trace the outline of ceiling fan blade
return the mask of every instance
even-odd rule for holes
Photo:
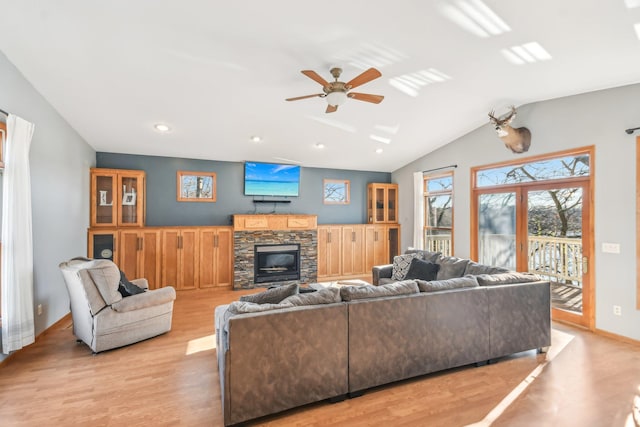
[[[377,104],[381,102],[384,98],[384,96],[378,95],[359,93],[355,93],[351,92],[346,95],[350,98],[356,99],[356,100],[368,102]]]
[[[351,89],[359,86],[377,78],[382,75],[378,70],[374,68],[370,68],[354,78],[350,81],[344,85]]]
[[[339,106],[328,105],[326,111],[324,112],[329,113],[331,113],[337,111],[338,107]]]
[[[329,83],[323,78],[314,71],[310,70],[302,70],[301,72],[308,77],[320,84],[324,87],[329,85]]]
[[[323,93],[321,94],[316,94],[303,96],[290,98],[287,98],[286,101],[292,101],[310,98],[315,97],[322,97],[326,95]]]

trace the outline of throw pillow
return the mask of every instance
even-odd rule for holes
[[[340,291],[338,287],[327,287],[329,288],[322,289],[312,293],[308,293],[293,295],[286,298],[280,304],[291,304],[294,306],[300,306],[324,304],[328,304],[341,302]]]
[[[475,276],[464,276],[466,277],[461,277],[444,280],[427,281],[417,280],[416,281],[421,292],[436,292],[446,290],[475,287],[479,287],[478,281]]]
[[[416,258],[411,261],[410,267],[405,276],[405,280],[414,279],[419,279],[427,281],[431,281],[436,279],[437,273],[439,269],[439,265]]]
[[[539,281],[542,280],[536,274],[528,273],[511,272],[509,273],[494,274],[492,275],[484,274],[476,276],[480,286],[489,286],[511,284],[523,283]]]
[[[349,301],[361,299],[404,295],[418,293],[419,290],[415,280],[406,280],[379,286],[348,286],[340,288],[340,294],[343,301]]]
[[[406,274],[410,267],[412,259],[421,258],[421,254],[417,253],[410,253],[412,254],[407,254],[395,256],[393,260],[392,279],[396,281],[404,280]]]
[[[289,285],[284,285],[274,288],[268,289],[262,292],[255,294],[241,296],[239,300],[242,302],[250,302],[258,304],[278,304],[284,299],[292,295],[298,294],[299,284],[291,284]]]
[[[440,257],[437,262],[440,266],[440,268],[437,274],[437,280],[444,280],[463,276],[467,265],[471,261],[468,259],[464,259],[453,257]]]
[[[126,277],[125,273],[120,269],[120,280],[118,290],[123,297],[127,297],[133,295],[145,292],[145,289],[141,288],[138,286],[130,282]]]

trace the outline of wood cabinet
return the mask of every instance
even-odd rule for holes
[[[318,253],[318,278],[325,277],[337,276],[341,275],[341,246],[342,227],[338,225],[322,225],[317,227]]]
[[[90,227],[139,227],[144,226],[145,206],[145,172],[138,170],[128,170],[114,169],[92,168],[90,172],[91,189],[90,222]]]
[[[224,287],[228,287],[233,285],[233,227],[211,227],[209,228],[200,228],[199,233],[199,288]]]
[[[365,226],[361,224],[347,225],[342,226],[342,238],[341,242],[342,246],[342,275],[348,276],[355,275],[362,275],[366,274],[365,252]]]
[[[118,229],[89,229],[88,234],[87,257],[94,259],[108,259],[118,264]]]
[[[198,245],[199,241],[199,233],[198,228],[167,228],[161,230],[162,236],[162,284],[174,286],[177,290],[194,289],[198,288],[199,249]]]
[[[372,224],[377,223],[397,223],[399,218],[398,211],[398,184],[380,183],[369,183],[367,189],[367,221]]]
[[[143,229],[127,229],[119,231],[120,242],[119,247],[119,267],[129,279],[140,278],[147,278],[149,285],[149,289],[155,289],[161,287],[160,275],[161,235],[160,231],[155,229],[141,228]]]
[[[318,225],[318,280],[322,281],[364,277],[371,274],[373,266],[392,263],[394,256],[399,255],[400,245],[400,224],[344,224],[342,225]]]

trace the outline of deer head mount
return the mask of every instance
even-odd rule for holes
[[[497,134],[504,143],[506,147],[510,149],[513,153],[522,153],[529,150],[531,139],[531,133],[529,129],[525,127],[514,128],[510,126],[511,123],[516,116],[516,110],[514,106],[510,106],[511,110],[505,117],[496,118],[493,110],[488,114],[490,121],[494,126]]]

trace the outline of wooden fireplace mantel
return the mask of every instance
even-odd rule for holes
[[[233,215],[233,223],[234,231],[249,231],[272,230],[313,230],[317,229],[317,215],[297,215],[275,214],[253,214],[251,215]]]

